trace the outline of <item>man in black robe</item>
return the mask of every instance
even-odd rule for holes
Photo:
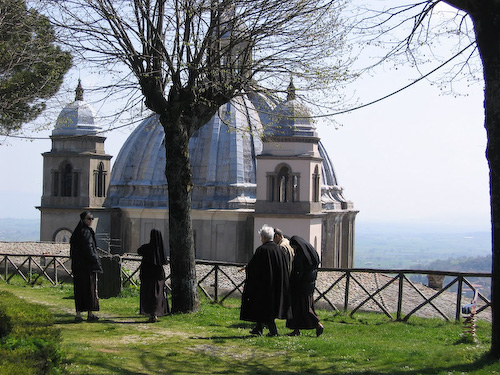
[[[259,231],[261,238],[262,245],[257,248],[252,258],[246,266],[246,280],[243,292],[240,313],[240,319],[257,323],[256,327],[249,332],[256,335],[262,335],[264,325],[268,326],[269,332],[268,336],[277,336],[278,333],[276,328],[275,319],[287,319],[289,310],[288,279],[288,273],[284,256],[277,244],[273,242],[274,232],[273,228],[265,225]]]
[[[97,291],[97,273],[103,273],[100,259],[97,248],[94,230],[92,229],[91,224],[94,219],[90,212],[82,212],[80,215],[80,220],[73,233],[70,239],[70,255],[72,262],[72,268],[74,291],[76,314],[75,321],[80,322],[83,320],[80,312],[87,311],[87,321],[93,321],[99,320],[97,316],[93,314],[93,311],[99,311],[99,301]]]

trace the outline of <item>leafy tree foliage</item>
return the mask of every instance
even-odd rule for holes
[[[25,0],[0,0],[0,130],[7,134],[22,127],[22,124],[34,119],[45,109],[45,101],[57,92],[62,82],[64,75],[71,66],[72,60],[70,53],[62,51],[55,43],[55,35],[49,19],[32,9],[28,9]]]

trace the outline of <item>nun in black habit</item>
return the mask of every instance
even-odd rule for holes
[[[318,253],[312,245],[302,238],[298,236],[293,236],[290,240],[290,244],[295,251],[295,255],[292,264],[292,271],[290,277],[290,290],[292,318],[287,319],[286,326],[294,330],[288,335],[293,336],[300,336],[300,329],[316,329],[317,337],[323,333],[324,328],[315,312],[313,295],[320,261]]]
[[[162,316],[170,312],[168,302],[166,296],[166,289],[165,282],[166,278],[163,265],[167,264],[167,257],[163,242],[162,236],[160,231],[152,228],[150,236],[150,242],[141,246],[137,252],[142,258],[140,269],[140,313],[144,315],[149,315],[149,322],[158,322],[158,316]]]

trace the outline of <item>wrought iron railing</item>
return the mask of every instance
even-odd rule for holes
[[[334,269],[320,268],[315,293],[315,304],[328,309],[347,312],[352,315],[361,310],[378,311],[385,314],[389,319],[406,321],[413,316],[438,316],[446,320],[460,320],[463,300],[467,298],[467,293],[477,296],[477,314],[487,320],[491,315],[491,300],[479,290],[478,285],[471,281],[473,278],[481,280],[487,286],[491,281],[491,273],[466,273],[420,270],[362,269]],[[26,255],[0,254],[0,280],[8,283],[18,274],[26,283],[35,284],[42,278],[54,285],[72,281],[70,257],[62,255]],[[243,290],[245,275],[243,264],[199,260],[197,264],[198,285],[203,294],[212,301],[221,304],[229,297],[239,297]],[[120,258],[121,264],[122,285],[139,286],[139,273],[140,257],[124,256]],[[414,275],[431,275],[445,277],[445,284],[436,290],[410,280]],[[170,275],[169,267],[165,267],[168,287]]]
[[[71,268],[65,265],[70,262],[70,256],[54,255],[26,255],[0,254],[0,270],[2,271],[0,275],[0,280],[8,282],[15,276],[18,275],[28,284],[36,284],[40,278],[44,278],[54,285],[72,280]]]

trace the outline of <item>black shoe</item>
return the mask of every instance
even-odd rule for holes
[[[318,326],[316,328],[316,336],[318,337],[322,334],[324,330],[324,326],[320,323],[318,323]]]
[[[89,322],[95,322],[99,320],[99,317],[95,315],[92,315],[88,317],[87,320]]]
[[[76,323],[79,323],[83,321],[83,318],[81,317],[75,317],[75,319],[74,319]]]

